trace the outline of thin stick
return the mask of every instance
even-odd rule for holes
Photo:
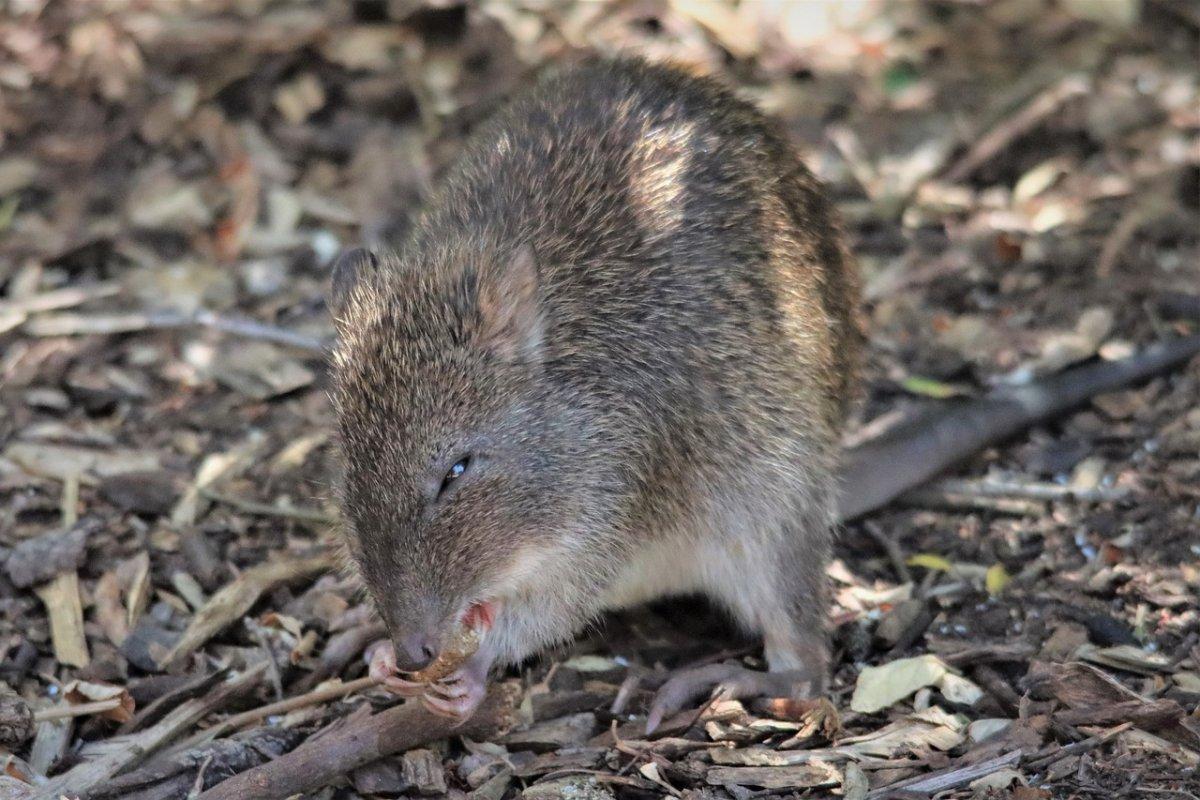
[[[887,534],[873,521],[868,521],[863,525],[864,529],[886,553],[894,568],[901,583],[910,583],[913,579],[902,550],[893,537]]]
[[[171,311],[115,313],[89,315],[74,313],[48,314],[27,320],[24,331],[34,336],[105,335],[155,330],[201,327],[245,338],[267,341],[316,353],[325,353],[328,345],[321,339],[246,318],[221,316],[205,308],[189,313]]]
[[[1086,94],[1090,91],[1089,81],[1077,75],[1070,75],[1036,95],[1028,104],[993,128],[989,133],[978,139],[963,156],[947,170],[945,177],[951,183],[961,182],[972,174],[976,169],[994,158],[1016,140],[1030,132],[1060,109],[1067,101]]]
[[[0,303],[0,316],[11,313],[24,315],[73,307],[98,299],[109,297],[119,293],[121,287],[115,283],[100,283],[89,286],[67,287]]]
[[[264,705],[232,716],[176,746],[173,750],[185,750],[231,733],[247,725],[275,715],[341,698],[358,691],[372,687],[378,683],[374,678],[364,677],[350,682],[319,688],[307,693]]]
[[[1127,499],[1131,493],[1126,487],[1097,487],[1090,489],[1077,489],[1067,486],[1042,482],[1023,482],[988,479],[979,481],[947,478],[932,483],[928,486],[947,493],[988,497],[1014,497],[1035,500],[1076,500],[1086,502],[1112,502]]]
[[[1034,759],[1023,765],[1024,769],[1031,771],[1038,771],[1064,758],[1092,750],[1104,744],[1121,733],[1133,727],[1133,722],[1127,722],[1084,740],[1054,749],[1052,753]]]
[[[262,503],[239,497],[220,493],[203,487],[199,494],[204,498],[214,502],[230,506],[238,510],[251,514],[262,516],[286,518],[315,523],[331,525],[338,521],[337,517],[313,509],[285,507]]]
[[[62,704],[38,710],[34,714],[34,720],[38,722],[76,717],[105,712],[120,707],[121,703],[120,697],[111,699],[77,704]]]

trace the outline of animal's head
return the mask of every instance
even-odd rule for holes
[[[544,342],[546,327],[536,258],[527,246],[508,249],[463,246],[404,256],[377,256],[359,249],[342,255],[335,265],[330,305],[338,328],[333,391],[344,461],[342,497],[349,547],[391,635],[401,669],[417,669],[435,657],[455,625],[479,620],[478,608],[495,609],[505,590],[561,545],[570,516],[578,514],[587,479],[578,468],[578,446],[571,443],[570,409],[548,384]]]

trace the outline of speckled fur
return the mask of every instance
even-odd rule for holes
[[[574,635],[604,609],[687,591],[706,592],[751,630],[763,633],[771,669],[824,668],[824,569],[832,538],[836,442],[861,351],[855,274],[824,192],[771,123],[715,83],[671,69],[627,61],[595,61],[549,76],[478,131],[397,254],[380,254],[378,268],[364,268],[335,305],[340,338],[335,358],[335,397],[346,470],[343,493],[351,551],[394,637],[425,623],[445,628],[474,599],[501,598],[505,605],[485,645],[499,662],[513,662]],[[450,499],[431,507],[427,498],[449,464],[465,450],[483,455],[475,472]]]

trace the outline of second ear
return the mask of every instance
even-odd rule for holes
[[[366,271],[376,269],[378,265],[378,258],[366,248],[356,247],[344,251],[334,260],[331,270],[330,300],[329,305],[332,312],[338,314],[350,297],[355,287]]]

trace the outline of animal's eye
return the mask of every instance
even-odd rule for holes
[[[471,457],[468,455],[461,458],[452,465],[443,478],[438,491],[439,498],[447,492],[453,483],[462,477],[467,471],[471,462]]]

